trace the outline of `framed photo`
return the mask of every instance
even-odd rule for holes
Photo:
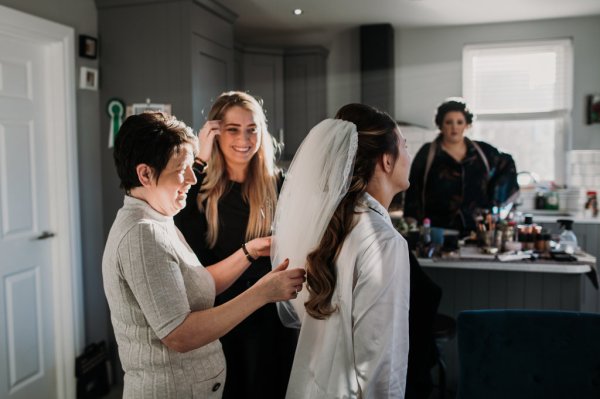
[[[98,89],[98,70],[96,69],[85,67],[80,67],[80,77],[79,88],[82,89],[97,91]]]
[[[96,59],[98,54],[98,46],[97,39],[93,37],[85,35],[79,35],[79,56],[82,57],[92,59]]]
[[[587,103],[586,118],[587,124],[591,124],[600,123],[600,94],[591,94],[593,95],[588,95],[587,99]]]
[[[167,114],[171,114],[171,104],[165,104],[151,103],[148,101],[145,103],[136,103],[126,106],[126,117],[133,115],[138,114],[145,112],[159,111],[163,112]]]

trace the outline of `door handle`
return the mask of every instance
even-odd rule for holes
[[[42,240],[50,238],[55,236],[55,233],[48,231],[43,231],[42,234],[35,238],[35,240]]]

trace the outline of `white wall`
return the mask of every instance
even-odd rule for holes
[[[522,40],[537,40],[571,37],[574,44],[574,66],[573,133],[572,144],[574,149],[600,149],[600,125],[585,125],[585,96],[592,93],[600,93],[600,48],[597,43],[600,36],[600,16],[525,22],[431,28],[395,29],[396,109],[391,111],[397,119],[432,127],[434,110],[446,97],[462,94],[462,49],[465,44]],[[334,108],[346,102],[360,100],[359,62],[355,61],[359,46],[358,33],[342,32],[331,42],[328,66],[328,114],[335,112]],[[347,65],[356,66],[354,70],[347,71]]]

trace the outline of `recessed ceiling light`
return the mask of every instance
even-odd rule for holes
[[[296,9],[294,9],[293,12],[294,15],[298,16],[303,14],[303,10],[298,8]]]

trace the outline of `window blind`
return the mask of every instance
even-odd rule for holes
[[[472,109],[477,114],[509,114],[569,111],[572,107],[572,42],[568,39],[550,41],[476,45],[468,45],[463,48],[463,95]]]

